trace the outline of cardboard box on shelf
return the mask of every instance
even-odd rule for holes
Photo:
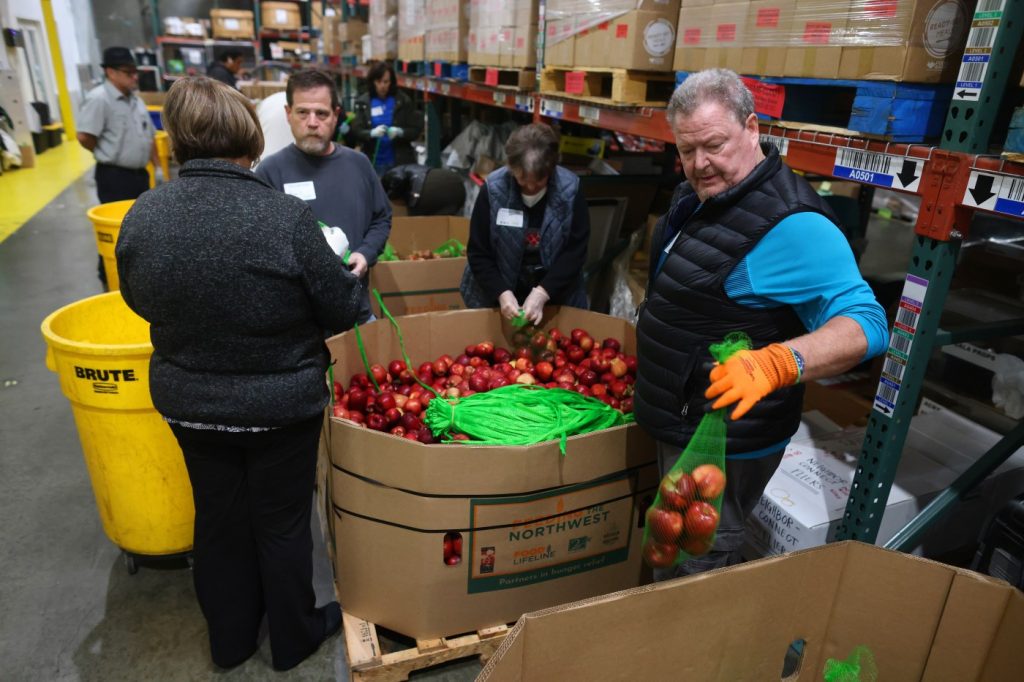
[[[378,262],[370,271],[369,290],[378,290],[392,315],[406,315],[436,311],[457,310],[465,307],[458,289],[468,260],[464,257],[416,261],[392,261]],[[417,250],[433,250],[452,238],[464,244],[468,243],[469,223],[467,218],[452,216],[431,216],[427,217],[393,217],[389,242],[400,257]],[[373,298],[371,302],[375,314],[379,319],[384,316]]]
[[[846,34],[848,19],[848,2],[832,0],[795,0],[790,46],[786,50],[784,76],[819,78],[837,78]]]
[[[254,38],[254,16],[252,11],[246,10],[227,10],[211,9],[211,34],[215,38],[250,40]]]
[[[302,26],[302,22],[299,5],[295,2],[271,2],[265,1],[260,3],[261,11],[261,26],[266,29],[285,31],[298,31]]]
[[[606,51],[609,56],[609,67],[650,71],[671,71],[673,67],[673,49],[675,45],[677,17],[677,12],[673,10],[665,11],[631,11],[612,20],[608,33],[612,39]]]
[[[716,3],[710,10],[710,29],[709,34],[710,46],[705,55],[704,68],[725,68],[739,72],[742,66],[743,50],[746,38],[747,19],[750,7],[750,0],[741,0],[737,2]]]
[[[361,41],[362,37],[368,33],[369,29],[368,23],[359,19],[349,18],[348,21],[339,22],[337,34],[339,40],[343,42],[356,42]]]
[[[507,44],[502,44],[498,47],[501,51],[500,65],[504,67],[523,68],[534,68],[536,64],[536,43],[538,28],[537,24],[517,26],[509,32],[509,40]]]
[[[454,445],[423,445],[331,418],[328,448],[333,462],[332,517],[336,547],[335,572],[342,607],[357,616],[413,638],[436,638],[511,622],[527,611],[642,584],[650,578],[640,559],[640,521],[658,480],[653,441],[634,423],[568,439],[564,456],[555,441],[522,447],[462,447]],[[507,346],[510,328],[495,310],[469,310],[406,316],[400,320],[408,354],[416,362],[460,351],[468,343],[488,339]],[[622,338],[626,352],[636,352],[634,329],[623,320],[567,307],[548,309],[545,323],[565,330],[582,326],[597,338]],[[364,347],[371,349],[373,362],[400,357],[398,342],[386,319],[360,327]],[[327,340],[339,380],[364,369],[353,331]],[[442,539],[449,530],[462,534],[462,562],[450,567],[442,561]]]
[[[793,640],[805,643],[797,673],[785,679],[820,680],[828,659],[844,660],[862,645],[871,651],[880,680],[922,680],[976,682],[1017,678],[1024,663],[1024,595],[1004,582],[963,569],[854,542],[842,543],[622,592],[524,615],[479,675],[478,682],[510,682],[514,680],[765,680],[780,679],[784,657]]]
[[[711,33],[710,10],[694,11],[684,5],[678,18],[677,33],[673,64],[673,69],[678,71],[695,72],[704,68],[706,54],[711,45]]]
[[[775,554],[821,545],[831,540],[843,515],[864,438],[863,429],[854,428],[791,442],[779,467],[747,523],[750,557]],[[923,411],[913,418],[877,537],[878,544],[884,544],[1000,437],[996,434],[935,404],[926,402]],[[917,551],[934,557],[975,542],[987,518],[1024,488],[1024,450],[1012,456],[975,490],[965,495],[956,508],[941,522],[941,526],[925,537]]]
[[[398,59],[405,61],[421,61],[425,59],[425,9],[424,0],[398,0]]]
[[[206,38],[206,30],[203,24],[197,19],[190,17],[186,17],[168,16],[163,19],[165,35],[172,36],[179,36],[193,38]]]
[[[567,19],[548,20],[547,24],[544,59],[545,66],[575,66],[575,50],[576,38],[574,34],[575,26],[575,20]]]
[[[739,72],[745,74],[753,74],[769,76],[782,76],[785,67],[786,49],[792,31],[795,0],[751,0],[748,13],[745,34],[745,43],[742,54]]]
[[[852,79],[890,80],[929,83],[952,82],[956,77],[961,63],[960,59],[971,23],[973,3],[944,0],[913,0],[906,2],[869,2],[855,0],[851,3],[849,27],[851,31],[842,50],[839,78]]]

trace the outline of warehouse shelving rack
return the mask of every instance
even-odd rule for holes
[[[938,323],[954,273],[959,246],[968,233],[974,212],[990,213],[1006,218],[1024,219],[1024,165],[986,154],[992,127],[1009,80],[1012,63],[1024,30],[1024,3],[1013,0],[979,0],[956,88],[939,146],[886,142],[845,134],[817,132],[774,122],[761,125],[762,139],[777,146],[791,168],[811,174],[855,181],[921,197],[921,204],[904,289],[847,504],[834,540],[852,539],[875,542],[932,351],[944,345],[1024,334],[1024,319],[1010,320],[969,329],[940,330]],[[398,86],[423,93],[426,104],[428,164],[440,164],[439,118],[432,102],[441,96],[528,113],[537,121],[548,119],[576,123],[675,144],[662,108],[611,107],[530,90],[517,91],[478,84],[398,74]],[[906,552],[917,545],[927,528],[1024,444],[1024,425],[1022,421],[978,460],[885,545]],[[345,77],[365,77],[365,67],[342,69]],[[545,33],[542,14],[538,50],[542,53]]]

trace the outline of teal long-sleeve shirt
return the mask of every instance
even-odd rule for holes
[[[860,326],[867,340],[865,360],[883,353],[887,347],[888,331],[885,313],[861,275],[845,237],[837,227],[820,213],[804,212],[791,215],[780,222],[735,266],[725,281],[725,293],[738,304],[756,308],[791,306],[809,332],[815,331],[836,316],[849,317]],[[788,444],[787,440],[756,452],[729,454],[730,458],[754,458],[777,452]]]

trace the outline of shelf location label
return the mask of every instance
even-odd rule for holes
[[[836,177],[898,190],[917,192],[922,172],[922,160],[846,148],[839,148],[836,153],[833,174]]]
[[[562,118],[564,113],[564,108],[563,103],[559,101],[542,98],[541,101],[541,115],[554,118]]]
[[[779,151],[780,157],[786,157],[788,153],[789,143],[788,138],[781,136],[777,136],[766,134],[762,134],[760,137],[760,141],[775,146]]]
[[[580,104],[579,109],[579,117],[589,123],[597,124],[600,120],[601,109],[598,107]]]
[[[927,280],[908,273],[900,300],[874,402],[874,410],[890,417],[896,407],[909,360],[910,353],[919,323],[929,284]]]
[[[531,113],[534,111],[534,98],[528,95],[517,95],[515,98],[515,110]]]

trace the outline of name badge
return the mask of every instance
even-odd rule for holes
[[[523,212],[518,210],[502,208],[498,210],[497,219],[497,225],[502,226],[518,228],[522,228],[524,224]]]
[[[371,108],[371,117],[379,117],[384,115],[384,106],[376,106]]]
[[[306,182],[286,183],[283,186],[283,191],[287,194],[291,195],[306,201],[316,200],[316,194],[313,181],[304,181]]]

